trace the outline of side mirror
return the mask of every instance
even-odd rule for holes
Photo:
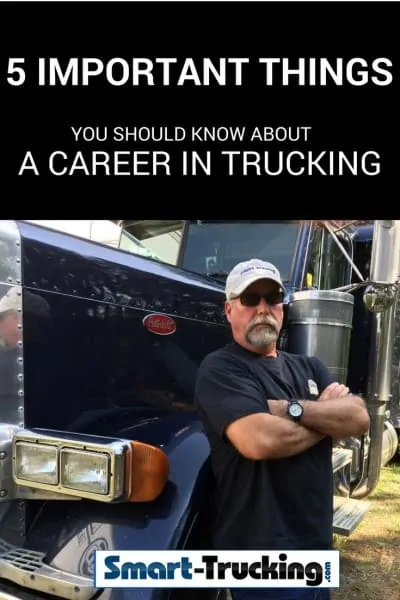
[[[365,305],[370,312],[375,313],[379,313],[384,311],[388,309],[393,303],[395,299],[395,290],[393,286],[386,286],[371,285],[366,288],[364,292],[363,299]]]

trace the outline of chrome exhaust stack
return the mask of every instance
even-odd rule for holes
[[[369,360],[367,395],[366,399],[371,422],[369,436],[364,436],[362,447],[362,471],[351,492],[351,498],[362,498],[370,494],[375,488],[378,482],[382,465],[387,405],[391,397],[392,362],[395,337],[395,321],[399,290],[400,268],[400,220],[376,220],[374,224],[374,231],[372,249],[370,273],[370,279],[373,283],[365,288],[363,299],[366,307],[372,314],[372,330]]]

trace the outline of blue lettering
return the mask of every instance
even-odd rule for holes
[[[145,563],[141,562],[134,563],[130,562],[127,562],[122,565],[121,572],[121,579],[146,579],[147,575],[147,569]],[[137,576],[139,571],[139,577]]]
[[[326,562],[325,565],[325,579],[329,582],[331,582],[331,562]]]
[[[114,564],[119,562],[119,556],[117,555],[115,556],[110,556],[106,557],[104,561],[105,565],[109,570],[108,572],[105,572],[104,578],[107,579],[115,579],[119,577],[120,575],[120,569]]]
[[[192,574],[191,570],[193,565],[192,564],[187,557],[183,557],[181,561],[181,573],[183,578],[188,579],[192,579]]]
[[[180,562],[171,563],[173,562],[168,562],[167,565],[167,578],[170,579],[174,579],[174,574],[176,569],[180,570],[181,564]]]
[[[153,562],[149,564],[148,569],[148,576],[153,579],[167,579],[167,572],[165,567],[166,566],[159,562]],[[170,563],[168,563],[168,572],[169,568]],[[168,578],[170,578],[169,576],[169,572],[168,573]]]
[[[181,562],[168,562],[164,564],[160,562],[152,562],[147,565],[143,562],[124,562],[121,567],[117,566],[120,560],[120,556],[115,555],[104,558],[104,562],[105,566],[108,570],[104,573],[105,580],[116,579],[145,579],[148,577],[152,579],[162,580],[169,579],[173,580],[175,576],[175,571],[180,569],[182,578],[187,579],[192,579],[192,564],[187,557],[183,557]]]

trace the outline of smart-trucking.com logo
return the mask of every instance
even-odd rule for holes
[[[264,588],[291,588],[316,587],[335,588],[339,587],[339,551],[182,551],[142,551],[96,551],[94,584],[96,588]]]

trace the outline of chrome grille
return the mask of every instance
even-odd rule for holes
[[[24,587],[33,592],[39,592],[52,595],[67,600],[90,600],[98,590],[94,587],[92,579],[72,574],[50,566],[44,562],[45,553],[10,545],[0,538],[0,578],[11,584]]]
[[[21,569],[32,572],[43,567],[43,559],[46,554],[39,552],[31,550],[19,548],[11,548],[11,549],[2,551],[0,555],[0,560],[6,560],[10,563]]]

